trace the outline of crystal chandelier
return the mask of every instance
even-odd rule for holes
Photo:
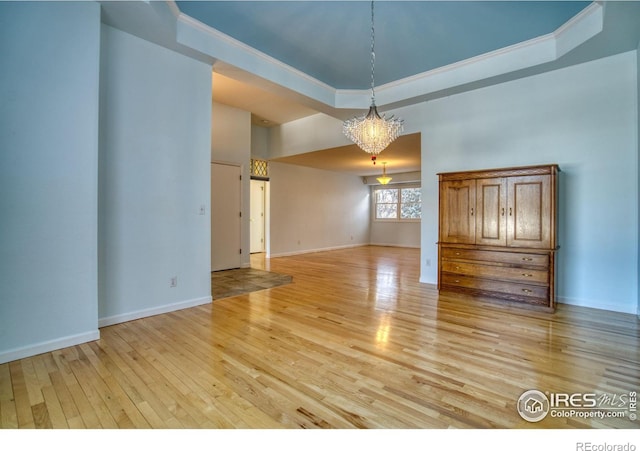
[[[386,162],[383,162],[383,172],[382,176],[377,178],[377,181],[382,185],[387,185],[392,179],[392,177],[387,176],[386,173]]]
[[[371,1],[371,105],[368,112],[365,116],[357,117],[348,120],[343,123],[343,133],[352,141],[366,152],[372,155],[371,159],[375,165],[377,155],[383,150],[401,134],[403,130],[403,120],[392,116],[388,118],[378,113],[375,101],[375,39],[374,16],[374,1]]]

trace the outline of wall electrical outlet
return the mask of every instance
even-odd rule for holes
[[[177,276],[175,276],[170,279],[170,287],[177,287]]]
[[[205,205],[201,205],[199,209],[199,215],[205,215],[206,211],[206,207]]]

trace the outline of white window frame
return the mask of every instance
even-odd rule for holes
[[[374,222],[400,222],[404,223],[411,222],[420,222],[422,218],[422,200],[421,203],[421,218],[401,218],[400,216],[401,212],[402,198],[401,190],[408,188],[421,188],[421,184],[415,183],[397,183],[399,184],[378,185],[372,186],[372,216]],[[397,210],[398,218],[377,218],[377,195],[376,191],[384,189],[398,189],[398,195]]]

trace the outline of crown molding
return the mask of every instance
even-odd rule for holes
[[[553,33],[556,40],[557,58],[559,58],[597,34],[603,31],[604,27],[604,7],[603,2],[594,2],[587,7],[560,27]]]
[[[381,107],[465,84],[554,61],[601,32],[603,28],[604,20],[603,4],[594,2],[577,15],[553,32],[548,34],[425,72],[401,79],[376,87],[376,104]],[[370,89],[365,90],[336,90],[336,108],[366,108],[370,103]]]
[[[380,107],[387,105],[403,105],[436,93],[555,61],[602,31],[604,26],[604,3],[595,1],[552,33],[506,47],[442,67],[401,79],[376,87],[376,104]],[[176,20],[176,39],[179,44],[193,49],[219,61],[247,72],[312,100],[333,110],[354,110],[365,109],[371,104],[370,89],[337,89],[299,70],[181,12],[174,1],[167,1],[168,5]]]
[[[333,106],[334,102],[336,89],[305,73],[238,40],[180,12],[177,18],[177,39],[180,44],[189,46],[216,59],[280,85],[287,87],[323,103]]]

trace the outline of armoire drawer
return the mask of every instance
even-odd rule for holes
[[[499,263],[508,265],[529,266],[534,266],[542,268],[549,268],[549,258],[548,254],[534,254],[514,252],[493,251],[469,249],[450,247],[443,247],[441,258],[449,260],[472,260]]]
[[[453,273],[465,276],[506,280],[525,283],[541,284],[545,285],[549,283],[549,272],[541,269],[521,268],[483,264],[479,262],[475,263],[443,260],[442,265],[442,271],[449,273]]]
[[[487,293],[491,292],[500,293],[511,296],[524,298],[529,297],[533,298],[546,299],[549,295],[549,288],[545,286],[530,285],[511,282],[507,282],[485,279],[470,277],[454,274],[442,273],[441,282],[442,286],[458,287],[485,292]]]

